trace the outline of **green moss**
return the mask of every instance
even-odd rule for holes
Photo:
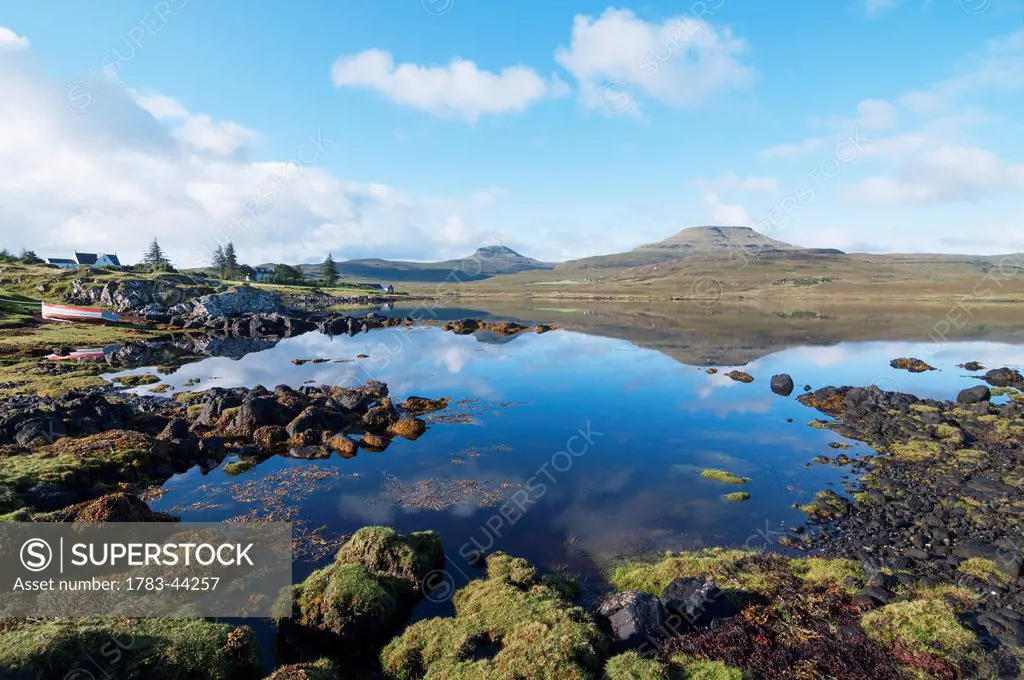
[[[740,669],[730,666],[721,661],[700,659],[682,654],[671,656],[670,662],[682,671],[682,680],[743,680],[743,674]]]
[[[301,626],[332,633],[344,639],[379,634],[390,628],[399,609],[398,585],[391,580],[372,573],[364,566],[359,564],[340,564],[336,563],[312,573],[305,581],[294,588],[296,623]]]
[[[380,656],[386,676],[400,680],[424,677],[469,680],[528,678],[539,680],[590,680],[596,675],[604,638],[584,610],[567,603],[557,591],[532,578],[521,562],[501,553],[488,557],[488,578],[471,582],[453,596],[455,617],[430,619],[418,622],[388,644]],[[495,651],[492,655],[480,652]]]
[[[0,485],[16,491],[25,489],[41,482],[85,486],[90,486],[100,481],[141,482],[153,481],[151,476],[156,468],[169,461],[170,446],[141,433],[124,430],[111,430],[100,434],[81,438],[64,438],[31,454],[0,458]]]
[[[653,659],[645,659],[635,652],[627,652],[610,658],[604,666],[604,680],[674,680],[673,675],[665,665]]]
[[[958,573],[973,577],[985,582],[993,582],[1001,585],[1005,585],[1009,583],[1011,579],[995,562],[984,558],[975,557],[967,559],[958,565],[957,569]]]
[[[847,505],[841,497],[832,490],[825,490],[817,493],[814,499],[810,503],[800,506],[800,510],[807,514],[811,517],[820,521],[830,521],[845,514],[847,509]]]
[[[665,587],[676,578],[707,576],[713,580],[723,580],[737,575],[736,563],[752,553],[714,548],[695,552],[682,552],[675,556],[670,555],[655,563],[636,562],[617,566],[609,578],[610,582],[618,591],[637,590],[660,596]]]
[[[34,678],[91,677],[84,671],[100,673],[111,680],[145,677],[149,680],[189,680],[200,677],[215,680],[257,676],[258,656],[253,636],[249,630],[199,619],[145,619],[123,620],[99,619],[68,620],[37,622],[24,621],[19,627],[6,629],[0,636],[0,676]]]
[[[434,531],[417,532],[405,537],[389,527],[372,526],[359,529],[339,552],[336,558],[337,563],[361,564],[374,572],[384,574],[405,582],[413,589],[421,588],[426,575],[443,564],[444,554],[440,538]]]
[[[750,494],[746,492],[734,492],[723,495],[723,499],[729,502],[739,502],[749,500]]]
[[[940,409],[937,407],[931,406],[924,404],[919,403],[911,404],[909,408],[913,411],[920,413],[939,413]]]
[[[910,462],[918,462],[931,459],[939,455],[942,451],[941,445],[936,441],[928,439],[912,439],[906,442],[892,444],[890,447],[890,452],[893,457],[902,460]]]
[[[254,464],[249,461],[236,461],[224,465],[223,470],[227,475],[236,475],[241,474],[253,468]]]
[[[177,393],[174,397],[175,401],[180,404],[187,404],[191,402],[195,399],[201,397],[204,393],[200,391],[185,391]]]
[[[1011,395],[1019,393],[1017,389],[1010,387],[1004,386],[1000,387],[996,386],[990,387],[990,392],[992,396],[1002,396]]]
[[[980,651],[976,637],[960,624],[951,608],[945,602],[935,599],[921,599],[912,601],[892,603],[869,613],[862,618],[861,625],[869,637],[888,646],[901,645],[916,653],[927,653],[957,664],[972,660]]]
[[[131,375],[116,377],[111,380],[113,382],[129,388],[153,384],[160,382],[160,378],[152,374],[136,374]]]
[[[204,406],[200,404],[194,404],[188,406],[186,410],[187,418],[190,420],[194,420],[198,418],[204,410]]]
[[[718,469],[705,469],[701,474],[702,478],[710,479],[728,484],[744,484],[750,481],[750,479],[745,477],[739,477],[725,471]]]
[[[288,665],[280,667],[264,680],[338,680],[339,676],[338,668],[332,660],[326,658],[322,658],[316,661]]]
[[[820,585],[837,585],[852,594],[862,587],[865,575],[856,561],[847,559],[833,559],[814,557],[789,560],[788,566],[791,573],[801,579],[810,583]]]

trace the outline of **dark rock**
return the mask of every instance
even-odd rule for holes
[[[770,385],[772,392],[782,396],[787,396],[791,395],[795,388],[793,380],[788,374],[780,374],[772,376]]]
[[[309,431],[324,430],[324,424],[323,411],[320,407],[311,406],[306,408],[288,424],[285,428],[289,435],[294,437],[304,432]]]
[[[50,444],[67,434],[63,421],[57,418],[49,417],[41,417],[24,421],[17,427],[14,438],[19,445],[26,447]]]
[[[988,402],[991,398],[991,390],[986,386],[981,385],[969,388],[960,391],[956,399],[957,402],[963,404],[974,404],[982,402]]]
[[[1010,577],[1016,579],[1022,575],[1020,554],[1016,551],[1005,550],[993,544],[980,540],[969,540],[956,545],[953,550],[953,556],[964,559],[981,558],[991,561]]]
[[[602,601],[597,612],[600,623],[609,630],[613,641],[618,649],[636,648],[664,636],[664,609],[660,600],[652,595],[638,591],[628,591],[609,596]]]
[[[667,611],[681,617],[690,627],[705,628],[717,620],[730,618],[738,614],[739,610],[735,600],[743,599],[736,595],[728,596],[713,583],[703,578],[676,578],[664,590],[661,598]]]
[[[189,438],[189,425],[187,421],[179,418],[170,420],[157,439],[168,440],[177,440]]]
[[[83,499],[79,493],[67,487],[52,483],[38,483],[23,494],[26,504],[31,506],[42,512],[57,510],[79,502]]]
[[[1024,386],[1024,379],[1018,371],[1003,366],[1003,368],[993,369],[987,372],[982,378],[991,385],[999,387],[1016,386]]]
[[[958,365],[958,367],[970,371],[976,371],[985,370],[985,367],[977,361],[971,361]]]

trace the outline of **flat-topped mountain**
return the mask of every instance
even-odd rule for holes
[[[385,282],[453,282],[484,279],[503,274],[512,274],[526,271],[550,269],[555,265],[526,257],[506,246],[496,245],[478,248],[474,253],[463,258],[434,262],[396,261],[372,258],[347,260],[335,263],[340,277]],[[299,269],[307,276],[319,276],[322,264],[317,263],[299,265]]]
[[[564,269],[644,266],[694,257],[717,258],[736,256],[798,255],[807,253],[824,254],[842,254],[837,250],[807,249],[770,238],[749,227],[735,226],[700,226],[683,230],[661,241],[642,245],[628,252],[584,258],[563,263],[559,267]]]

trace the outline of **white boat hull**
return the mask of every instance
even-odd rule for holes
[[[98,308],[92,308],[57,305],[42,303],[42,318],[46,320],[97,323],[117,322],[120,318],[116,313]]]

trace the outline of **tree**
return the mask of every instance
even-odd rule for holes
[[[331,253],[329,253],[323,263],[321,270],[321,278],[324,284],[331,287],[338,279],[338,272]]]
[[[225,253],[222,247],[218,245],[211,256],[210,263],[211,267],[215,270],[218,275],[223,278],[225,276],[227,267]]]
[[[159,245],[157,239],[154,239],[145,253],[143,260],[143,264],[151,271],[166,271],[171,269],[170,262]]]
[[[7,248],[3,248],[0,252],[0,261],[5,262],[10,262],[14,260],[14,257]]]
[[[42,262],[42,260],[38,257],[34,251],[27,249],[23,248],[19,257],[19,261],[25,264],[33,264]]]
[[[242,264],[238,266],[239,277],[244,280],[254,281],[256,277],[256,270],[252,267],[248,265]]]
[[[274,271],[274,283],[281,284],[300,284],[304,282],[303,274],[295,268],[285,264],[280,264],[275,266]]]
[[[224,254],[226,274],[227,277],[233,279],[237,277],[238,273],[238,263],[235,248],[232,242],[229,242],[224,249]]]

